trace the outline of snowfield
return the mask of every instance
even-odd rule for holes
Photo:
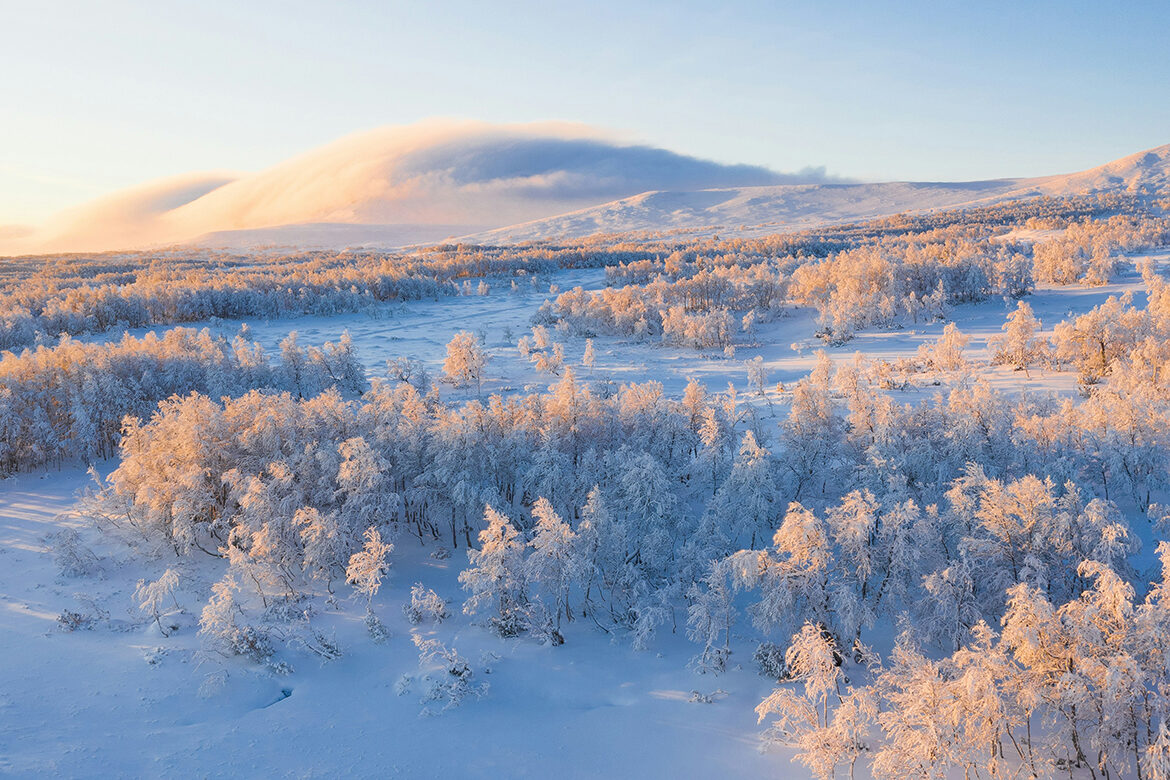
[[[983,206],[1046,195],[1072,195],[1148,186],[1166,186],[1170,144],[1129,156],[1083,172],[1027,179],[1008,179],[966,182],[910,182],[794,184],[691,191],[673,190],[654,191],[556,216],[473,234],[465,239],[479,243],[514,242],[548,239],[571,240],[596,234],[644,231],[656,235],[677,231],[689,235],[755,236],[822,225],[853,222],[895,214]]]
[[[726,674],[700,676],[686,667],[697,648],[685,635],[685,612],[673,634],[668,625],[644,652],[581,617],[563,628],[565,644],[551,648],[526,637],[498,638],[459,611],[465,595],[456,578],[468,562],[462,547],[444,560],[409,535],[396,539],[387,579],[372,604],[391,636],[382,644],[372,640],[348,588],[339,587],[336,606],[314,598],[314,626],[335,640],[342,657],[327,662],[306,649],[281,651],[288,674],[202,650],[197,621],[209,588],[223,574],[224,562],[198,552],[182,558],[127,530],[96,529],[73,514],[74,497],[92,481],[78,465],[0,479],[0,738],[0,774],[15,777],[163,776],[396,777],[731,777],[803,775],[786,747],[761,751],[755,707],[775,685],[756,671],[746,639],[755,633],[745,619],[734,630],[737,649]],[[560,272],[513,290],[496,279],[489,294],[385,305],[368,313],[248,322],[252,335],[271,354],[293,329],[304,343],[320,344],[349,333],[369,375],[384,376],[388,359],[418,357],[435,377],[441,373],[446,343],[460,330],[482,333],[489,358],[482,394],[543,391],[558,379],[537,371],[516,352],[515,339],[529,331],[531,317],[549,295],[549,286],[595,290],[605,285],[602,270]],[[555,334],[582,381],[660,382],[669,397],[679,398],[690,376],[719,393],[731,382],[770,429],[786,416],[791,398],[773,383],[793,384],[816,366],[815,313],[796,307],[758,328],[733,354],[676,348],[611,336],[595,336],[596,364],[582,367],[583,337]],[[486,692],[449,711],[428,714],[414,633],[439,639],[470,661],[475,685],[487,684]],[[1111,284],[1097,287],[1041,285],[1028,300],[1050,336],[1056,322],[1087,312],[1110,296],[1132,290],[1142,303],[1145,285],[1132,266]],[[893,330],[869,328],[827,354],[843,363],[857,352],[891,361],[909,357],[942,335],[942,321]],[[956,306],[949,316],[971,340],[965,355],[977,364],[988,360],[987,344],[1015,305],[994,300]],[[1076,396],[1075,372],[983,366],[978,374],[1002,391]],[[163,621],[169,636],[134,604],[133,593],[139,579],[155,580],[168,566],[178,569],[181,584]],[[443,624],[410,625],[400,609],[417,581],[438,592],[454,615]],[[94,551],[90,574],[61,574],[49,546],[65,528],[78,531],[82,549]],[[915,376],[915,387],[894,397],[912,404],[963,380],[954,374]],[[746,389],[748,362],[759,355],[770,379],[767,399]],[[1145,538],[1139,569],[1153,565],[1154,541],[1144,520],[1134,526]],[[887,619],[876,631],[876,650],[889,653],[895,628]],[[446,402],[475,398],[475,389],[442,387]],[[217,319],[204,324],[230,338],[242,323]],[[84,623],[67,631],[58,618],[72,610]],[[1148,255],[1161,269],[1170,261],[1164,251]],[[108,460],[95,466],[104,477],[118,465]]]
[[[410,626],[398,608],[418,580],[458,603],[462,597],[456,579],[463,555],[436,562],[416,543],[403,540],[375,609],[393,633],[385,644],[373,644],[353,610],[325,617],[346,655],[326,665],[307,652],[294,657],[295,673],[283,677],[226,659],[200,659],[196,621],[199,601],[179,592],[178,630],[167,638],[130,603],[135,582],[168,561],[107,563],[96,577],[62,578],[45,549],[45,536],[72,522],[58,514],[70,508],[72,492],[86,484],[85,473],[26,475],[0,484],[4,580],[0,580],[0,650],[6,660],[0,672],[0,772],[11,777],[181,776],[406,777],[594,776],[601,774],[655,777],[766,773],[782,759],[757,751],[753,707],[771,686],[751,669],[715,678],[699,677],[684,668],[693,649],[683,636],[670,637],[652,652],[636,652],[582,620],[567,632],[567,643],[554,652],[527,639],[499,640],[459,617],[435,628]],[[489,689],[484,698],[432,717],[421,716],[420,684],[401,694],[394,688],[403,674],[419,675],[418,655],[409,638],[411,630],[438,637],[470,659]],[[87,610],[94,601],[111,609],[92,629],[62,632],[56,619],[63,609]],[[190,561],[182,573],[194,582],[217,577],[210,559]],[[715,704],[690,703],[693,691],[710,692],[728,690]]]

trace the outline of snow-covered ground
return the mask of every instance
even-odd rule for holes
[[[446,345],[456,332],[468,331],[485,336],[485,351],[491,356],[481,394],[544,390],[559,377],[539,372],[519,355],[515,341],[530,333],[532,315],[550,297],[549,284],[562,291],[578,286],[588,290],[605,287],[604,270],[563,271],[536,284],[521,283],[516,291],[497,281],[488,294],[384,305],[370,312],[337,316],[312,316],[266,321],[246,320],[252,337],[271,355],[279,355],[279,342],[295,329],[302,345],[317,345],[350,334],[371,377],[385,377],[387,361],[404,358],[420,359],[434,378],[440,376]],[[729,381],[746,391],[747,362],[762,357],[771,383],[790,383],[810,372],[822,347],[834,361],[848,360],[858,351],[873,359],[895,360],[914,356],[920,346],[938,340],[946,323],[941,321],[924,322],[901,329],[863,331],[843,345],[827,347],[814,334],[817,329],[815,310],[797,307],[770,322],[758,323],[750,335],[739,335],[732,359],[717,350],[697,350],[604,335],[594,336],[595,364],[591,371],[581,365],[585,338],[551,330],[553,339],[565,347],[565,360],[583,380],[610,380],[616,383],[659,381],[667,394],[678,398],[691,376],[703,382],[712,392],[725,390]],[[1145,288],[1140,276],[1131,266],[1107,286],[1041,285],[1027,299],[1050,337],[1055,324],[1093,309],[1110,297],[1132,292],[1136,303],[1143,302]],[[971,341],[963,354],[974,362],[988,362],[987,339],[999,335],[1006,317],[1015,307],[1015,301],[992,300],[953,307],[949,317]],[[998,389],[1074,391],[1076,372],[1035,369],[1027,375],[1008,368],[982,365],[978,374]],[[245,321],[219,320],[209,324],[213,331],[231,338]],[[1133,257],[1134,263],[1149,257],[1158,268],[1170,265],[1170,252],[1165,251]],[[444,384],[444,399],[473,398],[474,390],[458,391]],[[139,336],[151,329],[131,331]]]
[[[391,574],[374,607],[393,634],[385,644],[374,644],[354,612],[323,619],[346,653],[325,666],[307,652],[292,658],[296,673],[281,677],[226,658],[200,661],[194,626],[200,601],[178,593],[180,630],[164,639],[153,622],[145,622],[130,599],[137,578],[155,576],[174,561],[105,565],[95,577],[62,578],[45,549],[45,536],[72,522],[57,515],[69,507],[71,493],[87,481],[83,472],[26,475],[0,483],[0,717],[0,775],[17,777],[226,776],[365,777],[639,776],[644,777],[754,775],[785,766],[782,758],[757,752],[753,708],[771,685],[749,668],[713,679],[698,677],[685,668],[695,648],[680,635],[666,637],[654,651],[638,653],[581,620],[566,630],[566,644],[553,650],[524,639],[501,640],[457,617],[435,628],[413,628],[398,609],[417,580],[457,603],[462,598],[455,576],[466,563],[461,553],[441,562],[407,539],[394,554]],[[421,717],[420,686],[399,695],[395,686],[402,674],[418,674],[418,653],[408,637],[412,629],[436,636],[471,660],[479,681],[491,684],[486,697],[433,717]],[[95,600],[110,611],[89,630],[62,631],[56,618],[64,609],[89,612]],[[719,688],[729,693],[712,704],[689,702],[694,689],[708,694]],[[183,572],[198,579],[200,560]]]
[[[220,561],[134,555],[126,544],[107,541],[69,514],[76,493],[89,482],[82,469],[25,474],[0,482],[0,772],[9,776],[579,777],[592,776],[677,777],[786,776],[795,771],[785,751],[759,752],[754,707],[772,687],[745,657],[735,656],[728,674],[706,678],[686,669],[696,647],[679,632],[664,632],[648,652],[637,652],[581,619],[566,628],[566,644],[551,649],[527,639],[497,639],[457,612],[463,596],[455,577],[466,563],[463,551],[439,561],[409,538],[399,540],[388,580],[373,605],[393,635],[384,645],[372,642],[355,609],[322,612],[316,623],[333,632],[345,655],[325,665],[307,651],[289,657],[296,671],[287,677],[199,652],[196,624],[208,584],[219,576]],[[303,344],[317,344],[349,330],[371,375],[383,375],[387,359],[417,356],[437,376],[448,339],[458,330],[483,331],[491,357],[483,393],[542,389],[557,378],[536,372],[514,347],[553,284],[594,288],[605,284],[602,271],[561,273],[537,287],[497,285],[490,294],[386,306],[373,313],[249,323],[254,337],[272,352],[290,330],[298,330]],[[783,415],[783,395],[770,412],[746,390],[746,360],[762,356],[772,381],[789,382],[809,372],[815,359],[814,316],[806,310],[760,325],[732,357],[598,336],[593,371],[580,367],[584,339],[555,334],[582,378],[662,382],[667,393],[676,397],[692,375],[717,391],[733,381],[764,414]],[[400,692],[401,677],[420,674],[411,631],[436,636],[470,660],[478,681],[491,684],[486,697],[433,717],[422,717],[419,681]],[[1041,288],[1029,300],[1048,331],[1060,319],[1087,311],[1110,295],[1142,288],[1140,277],[1130,271],[1110,286]],[[137,580],[156,578],[167,565],[184,567],[175,632],[166,638],[131,600]],[[942,332],[941,322],[895,331],[868,331],[829,354],[847,360],[855,351],[888,359],[910,356]],[[972,339],[966,355],[976,361],[986,360],[986,339],[1000,330],[1008,304],[992,301],[953,309],[952,317]],[[83,542],[104,553],[92,576],[61,575],[47,545],[51,536],[78,527]],[[397,607],[419,581],[451,602],[456,616],[439,626],[411,627]],[[999,388],[1073,392],[1073,374],[979,369]],[[94,617],[90,626],[66,632],[57,617],[68,610]],[[935,389],[926,380],[905,399],[921,398]],[[210,327],[233,334],[240,323],[216,321]],[[695,692],[715,694],[711,703],[690,701]],[[475,395],[443,387],[449,400]]]

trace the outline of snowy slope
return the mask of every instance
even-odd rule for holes
[[[904,182],[868,184],[789,185],[693,191],[655,191],[555,217],[477,234],[465,239],[490,243],[504,243],[552,238],[578,238],[594,234],[640,231],[698,230],[711,232],[751,228],[753,233],[776,232],[838,222],[847,222],[904,212],[957,206],[1003,198],[1021,186],[1017,179],[949,184]]]
[[[1101,166],[1077,173],[1022,181],[1023,188],[1031,187],[1044,194],[1055,195],[1070,195],[1122,190],[1132,191],[1142,189],[1162,190],[1170,186],[1170,143],[1118,159]]]
[[[1143,189],[1162,190],[1170,187],[1170,144],[1079,172],[1045,177],[961,182],[793,183],[702,189],[659,189],[541,219],[494,229],[460,231],[456,225],[387,225],[365,224],[305,225],[242,231],[223,231],[198,238],[193,243],[205,246],[253,246],[264,244],[311,246],[371,246],[390,247],[452,239],[483,243],[510,243],[546,239],[573,239],[603,233],[686,231],[704,233],[731,232],[756,235],[876,218],[899,213],[984,205],[1040,196],[1066,196]]]
[[[374,227],[358,236],[344,230],[326,243],[403,242],[384,230],[393,225],[411,241],[444,238],[446,229],[458,225],[460,233],[549,216],[657,188],[674,187],[687,189],[824,180],[822,173],[783,175],[755,166],[719,164],[647,146],[631,144],[585,126],[556,123],[498,125],[476,122],[430,121],[414,125],[387,127],[351,135],[255,173],[195,174],[142,185],[67,211],[39,228],[9,233],[17,237],[0,241],[0,253],[17,253],[119,249],[188,242],[210,233],[217,235],[205,243],[268,243],[300,239],[288,226],[313,226],[326,223]],[[224,232],[245,231],[229,237]]]
[[[465,240],[489,243],[506,243],[544,239],[578,238],[599,233],[679,230],[709,232],[744,230],[751,235],[875,218],[903,212],[922,212],[934,209],[985,205],[1043,195],[1066,196],[1145,188],[1162,190],[1170,186],[1170,144],[1078,173],[1037,178],[948,183],[940,182],[909,182],[759,186],[724,189],[654,191],[562,215],[467,236]]]
[[[292,247],[303,249],[325,249],[345,247],[399,247],[417,244],[437,243],[476,229],[474,225],[418,224],[354,224],[325,222],[287,225],[269,228],[215,231],[200,236],[187,243],[196,246],[217,249],[245,250],[271,246]]]
[[[719,164],[644,145],[634,145],[587,127],[557,123],[503,125],[469,122],[432,121],[409,126],[383,128],[346,137],[259,172],[189,174],[131,188],[64,212],[40,227],[11,226],[0,232],[0,254],[114,250],[178,244],[238,248],[268,245],[339,248],[353,246],[395,247],[463,236],[474,241],[497,243],[631,231],[741,231],[757,234],[941,208],[980,205],[1039,195],[1064,195],[1170,186],[1170,146],[1157,147],[1084,172],[1039,178],[960,182],[842,183],[813,170],[788,175],[753,166]]]

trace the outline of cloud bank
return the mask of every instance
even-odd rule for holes
[[[206,234],[311,224],[462,226],[468,232],[535,220],[649,191],[826,182],[824,170],[808,169],[796,174],[781,174],[756,166],[719,164],[644,145],[626,144],[587,126],[553,123],[498,125],[476,122],[432,121],[401,127],[388,127],[349,136],[255,174],[205,173],[158,181],[111,195],[61,214],[33,231],[0,230],[0,253],[20,253],[121,249],[186,242]]]

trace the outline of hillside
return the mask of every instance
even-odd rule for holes
[[[689,191],[675,190],[654,191],[558,216],[471,235],[465,240],[489,243],[507,243],[546,239],[572,239],[600,233],[684,230],[688,232],[711,233],[739,231],[754,235],[869,219],[904,212],[921,212],[935,209],[985,205],[1043,195],[1066,196],[1136,189],[1165,190],[1170,184],[1170,145],[1165,145],[1080,172],[1046,177],[948,183],[940,182],[841,183],[762,186]]]
[[[435,119],[413,125],[385,127],[348,136],[255,173],[190,174],[136,186],[63,212],[39,227],[0,225],[0,253],[18,254],[139,248],[186,243],[217,245],[298,244],[305,235],[289,226],[310,226],[307,239],[317,245],[344,246],[360,243],[399,244],[442,239],[446,236],[541,218],[664,187],[683,189],[821,181],[820,173],[785,175],[755,166],[720,164],[625,141],[588,127],[562,123],[496,124]],[[352,231],[338,226],[373,226],[373,230]]]
[[[38,228],[8,225],[0,234],[0,254],[22,254],[144,248],[179,245],[237,249],[273,246],[308,248],[397,247],[455,239],[496,244],[636,231],[761,234],[869,219],[899,213],[991,204],[1041,195],[1073,195],[1140,188],[1158,192],[1170,186],[1170,145],[1148,150],[1081,172],[1055,176],[960,182],[846,182],[812,169],[790,175],[748,165],[726,165],[625,142],[584,126],[550,123],[518,125],[435,121],[402,127],[387,127],[346,137],[256,173],[192,173],[134,187],[66,211]]]

